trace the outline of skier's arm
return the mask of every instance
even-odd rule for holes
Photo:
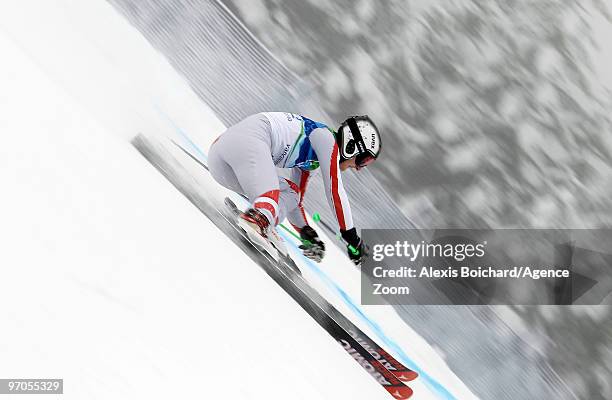
[[[339,151],[333,134],[327,128],[316,128],[309,136],[310,141],[319,161],[325,189],[328,201],[337,220],[339,228],[341,232],[352,230],[354,227],[349,201],[345,190],[342,181],[339,164]]]
[[[305,226],[308,225],[308,221],[307,221],[303,206],[303,202],[304,196],[310,176],[310,171],[303,171],[298,168],[294,168],[292,171],[291,176],[292,189],[298,193],[299,198],[298,207],[289,212],[287,219],[298,232]]]
[[[287,180],[292,190],[296,192],[299,197],[297,207],[288,213],[287,218],[294,228],[298,231],[303,242],[299,247],[303,252],[304,256],[316,262],[321,262],[325,254],[325,246],[318,236],[317,232],[313,228],[309,226],[303,207],[303,201],[308,181],[311,175],[309,171],[303,171],[298,168],[294,168],[291,174],[291,178]]]

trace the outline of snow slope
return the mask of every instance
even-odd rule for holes
[[[122,140],[106,131],[87,111],[46,78],[13,44],[1,37],[0,49],[7,58],[1,65],[3,114],[0,124],[4,139],[0,159],[0,175],[3,185],[0,238],[2,243],[0,293],[3,321],[0,337],[0,377],[64,377],[65,396],[72,398],[224,398],[334,398],[351,397],[386,398],[379,388],[289,297],[195,209]],[[354,382],[349,385],[337,385],[335,381]],[[294,355],[289,366],[286,354]],[[301,352],[297,346],[302,344],[308,347]]]
[[[1,268],[0,301],[5,318],[0,333],[0,359],[0,377],[64,377],[65,396],[76,398],[179,398],[201,395],[205,398],[388,398],[386,393],[258,267],[243,254],[132,149],[127,140],[138,132],[182,139],[203,151],[224,127],[159,54],[104,1],[5,1],[0,8],[0,105],[0,129],[3,139],[0,154],[0,174],[3,190],[0,211]],[[404,324],[390,307],[359,307],[359,276],[335,248],[322,268],[300,258],[306,278],[368,334],[422,375],[414,385],[415,398],[474,398],[429,345]],[[286,354],[291,354],[289,369]]]

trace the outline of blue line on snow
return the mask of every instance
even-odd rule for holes
[[[203,158],[201,161],[207,162],[207,156],[190,138],[175,122],[154,103],[153,106],[167,121],[181,136],[181,137],[187,141],[190,146],[197,154]]]
[[[343,300],[349,308],[369,326],[389,349],[393,349],[399,357],[401,362],[405,363],[407,367],[419,373],[419,378],[423,380],[428,387],[433,390],[444,399],[457,400],[444,386],[416,365],[416,363],[405,353],[401,347],[386,335],[381,327],[367,316],[358,306],[349,295],[330,278],[327,274],[308,258],[304,257],[302,253],[289,235],[281,231],[279,231],[284,240],[291,246],[301,259],[311,270],[317,274],[326,285],[334,290]],[[168,116],[158,107],[155,104],[154,107],[168,122],[188,143],[193,150],[206,161],[207,156],[172,119]],[[240,198],[240,201],[247,203],[245,199]]]

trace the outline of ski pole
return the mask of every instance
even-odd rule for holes
[[[359,255],[359,250],[344,241],[340,233],[335,233],[335,237],[344,244],[346,244],[349,250],[354,255]],[[319,213],[313,213],[312,218],[316,223],[320,223],[321,224],[329,231],[333,233],[334,233],[334,230],[327,224],[323,221],[322,221]]]
[[[291,235],[296,238],[306,246],[308,247],[309,246],[312,244],[310,241],[303,239],[298,235],[288,228],[282,224],[279,224],[279,226],[289,233]]]

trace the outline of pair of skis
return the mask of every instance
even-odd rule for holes
[[[252,240],[252,235],[236,222],[240,216],[240,211],[231,199],[226,198],[224,202],[226,208],[230,215],[226,215],[223,211],[218,211],[236,230],[244,239],[250,242],[255,249],[273,265],[276,265],[280,274],[291,280],[299,291],[285,289],[344,349],[359,365],[363,368],[392,396],[396,399],[407,399],[412,396],[413,390],[405,384],[417,378],[418,374],[405,366],[386,351],[345,317],[305,282],[295,264],[288,256],[277,260],[267,253],[267,248]],[[271,276],[280,284],[280,277]]]
[[[212,201],[194,182],[192,177],[186,176],[187,171],[178,159],[162,145],[156,143],[140,133],[131,141],[135,148],[193,204],[223,232],[231,238],[257,263],[322,327],[329,333],[362,368],[366,371],[395,399],[409,399],[414,392],[405,383],[415,379],[419,375],[405,366],[386,351],[333,306],[304,280],[301,275],[288,264],[290,258],[276,260],[263,249],[254,244],[243,229],[237,226],[235,218],[236,212],[230,204],[219,205],[216,201]],[[206,170],[208,169],[205,163],[174,141],[172,142],[194,161]],[[243,243],[236,240],[236,232]]]

